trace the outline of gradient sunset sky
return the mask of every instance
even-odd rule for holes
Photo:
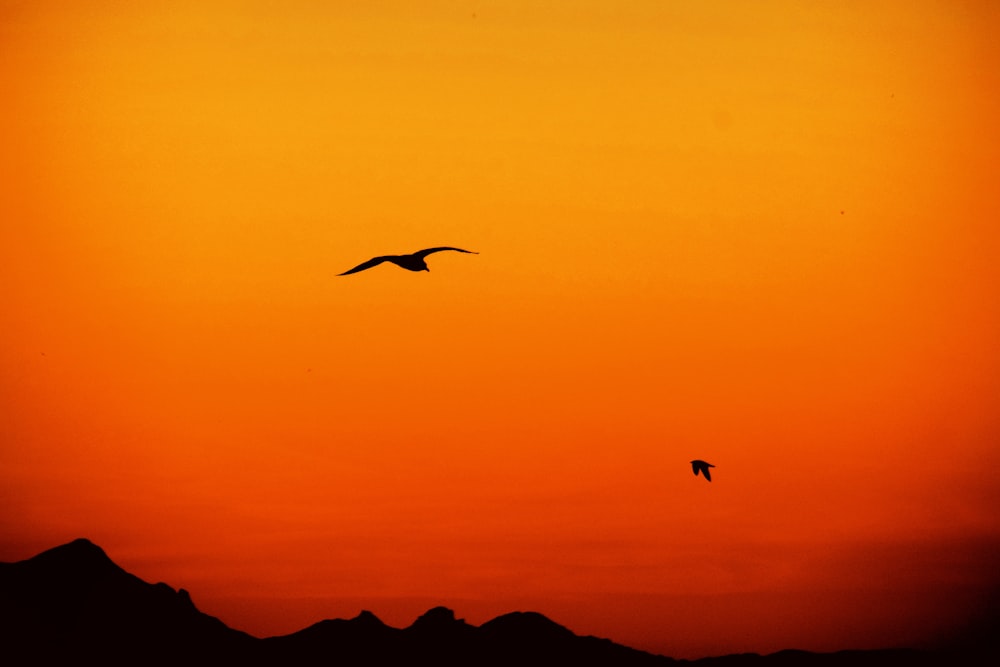
[[[1000,592],[1000,51],[1000,2],[342,1],[1,1],[0,22],[0,561],[15,561],[78,537],[89,537],[131,573],[187,589],[200,609],[258,637],[291,632],[324,618],[351,617],[366,608],[400,628],[438,603],[474,624],[513,610],[538,610],[573,630],[680,658],[794,647],[815,650],[912,645],[947,639],[971,626]],[[336,278],[368,257],[439,245],[480,252],[433,254],[428,274],[388,266]],[[711,484],[690,472],[696,457],[716,464]]]

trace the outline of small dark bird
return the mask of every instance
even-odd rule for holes
[[[701,460],[692,460],[691,464],[696,477],[699,473],[703,474],[707,481],[711,482],[710,468],[715,467],[714,465]]]
[[[410,271],[430,271],[424,258],[428,255],[437,252],[449,250],[472,254],[479,253],[452,247],[436,247],[418,251],[407,255],[392,255],[375,257],[347,271],[337,275],[342,276],[366,270],[387,261]]]

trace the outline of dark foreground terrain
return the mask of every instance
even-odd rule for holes
[[[222,621],[198,611],[185,589],[175,590],[165,583],[149,584],[120,568],[97,546],[83,538],[16,563],[0,563],[0,665],[231,665],[295,667],[309,665],[351,666],[355,665],[518,666],[564,665],[632,667],[667,667],[675,665],[742,667],[897,665],[948,665],[980,663],[976,654],[922,652],[914,650],[856,651],[821,654],[790,650],[764,656],[748,654],[685,661],[647,653],[591,636],[582,637],[535,612],[514,612],[473,627],[442,606],[430,610],[405,629],[389,627],[368,611],[350,620],[325,620],[290,635],[260,639],[226,626]]]

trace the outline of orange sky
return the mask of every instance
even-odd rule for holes
[[[398,627],[439,603],[475,624],[514,609],[536,609],[575,630],[678,657],[793,647],[824,650],[924,643],[958,632],[998,593],[1000,385],[1000,164],[999,10],[990,2],[459,2],[171,2],[5,2],[0,8],[0,526],[0,560],[18,560],[76,537],[89,537],[135,575],[189,589],[199,608],[261,637],[369,609]],[[434,254],[430,273],[412,274],[387,265],[349,277],[334,277],[370,256],[452,244],[481,254]],[[690,472],[693,457],[716,464],[711,485]]]

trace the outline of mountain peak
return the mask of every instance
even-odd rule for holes
[[[481,626],[484,630],[502,634],[515,634],[536,637],[544,636],[551,637],[571,637],[575,634],[565,627],[555,622],[538,612],[522,612],[518,611],[505,614],[489,621]]]
[[[17,646],[14,652],[41,651],[38,664],[61,664],[77,650],[107,657],[103,664],[125,664],[118,659],[130,655],[135,663],[150,664],[149,656],[136,658],[155,645],[164,663],[168,664],[196,649],[209,652],[250,651],[251,636],[229,628],[217,619],[199,612],[185,589],[176,591],[165,583],[150,584],[120,568],[94,543],[82,538],[56,547],[23,561],[5,564],[0,570],[0,618],[4,619],[0,632],[3,646]]]
[[[83,555],[99,556],[104,558],[108,558],[103,549],[88,539],[81,537],[67,543],[53,548],[49,550],[50,552],[59,551]]]
[[[62,546],[72,546],[81,548],[94,549],[99,550],[103,552],[101,548],[94,543],[88,539],[83,537],[80,537],[75,539],[66,545]]]
[[[426,629],[449,628],[457,625],[466,626],[464,619],[456,619],[454,611],[444,606],[438,606],[429,610],[415,620],[410,627],[417,629]]]
[[[369,627],[382,627],[386,625],[372,612],[367,610],[363,610],[351,621],[357,624]]]
[[[79,538],[70,542],[45,551],[35,556],[27,561],[43,567],[54,567],[61,570],[82,571],[103,571],[120,569],[107,555],[101,548],[86,538]]]

